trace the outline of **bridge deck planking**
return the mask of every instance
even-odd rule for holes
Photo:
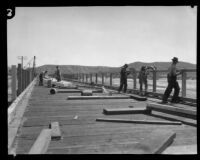
[[[68,95],[80,95],[76,93],[65,93],[54,95],[49,95],[49,88],[35,86],[32,96],[24,116],[27,119],[24,123],[20,130],[19,136],[17,138],[18,142],[17,153],[27,153],[40,132],[44,128],[48,128],[49,123],[53,121],[57,121],[60,123],[61,131],[63,134],[63,140],[56,142],[50,142],[48,153],[60,153],[66,150],[65,147],[74,148],[79,148],[72,152],[63,152],[66,153],[87,153],[93,151],[90,149],[86,151],[83,146],[81,149],[80,145],[86,145],[86,148],[90,148],[91,145],[95,145],[97,148],[94,153],[106,153],[106,147],[100,146],[102,144],[106,143],[109,147],[108,153],[120,153],[126,148],[123,144],[121,148],[116,150],[116,144],[121,143],[127,144],[131,142],[135,143],[146,136],[154,129],[159,128],[167,128],[176,132],[177,136],[173,144],[171,145],[191,144],[196,142],[196,128],[189,126],[176,126],[148,125],[150,124],[142,125],[117,123],[117,124],[106,122],[96,122],[95,118],[106,117],[102,114],[103,108],[118,108],[131,106],[143,106],[147,103],[137,103],[137,101],[132,99],[110,100],[97,100],[83,101],[79,100],[73,101],[72,99],[69,103],[66,99]],[[162,120],[162,118],[148,116],[140,114],[141,115],[114,115],[114,118],[122,118],[127,119],[127,118],[140,120],[141,119],[158,120]],[[78,114],[78,119],[74,121],[73,117]],[[97,95],[102,95],[98,93]]]

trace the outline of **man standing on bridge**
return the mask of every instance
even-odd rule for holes
[[[176,64],[178,63],[178,59],[179,58],[175,57],[172,59],[172,63],[168,70],[169,71],[167,75],[168,85],[164,93],[163,100],[162,98],[162,103],[167,103],[167,100],[169,96],[172,91],[173,87],[174,88],[174,92],[171,102],[174,103],[178,103],[179,101],[178,94],[179,96],[180,89],[179,85],[177,81],[177,75],[181,74],[181,71],[177,72]]]
[[[149,73],[149,69],[155,70],[157,68],[154,66],[142,66],[140,71],[138,75],[140,87],[140,93],[138,94],[142,95],[147,95],[146,94],[148,88],[148,84],[147,77]],[[145,87],[145,93],[143,94],[143,83]]]
[[[128,67],[128,65],[126,64],[121,68],[120,75],[120,86],[118,90],[118,92],[119,94],[122,89],[124,86],[124,93],[126,93],[127,87],[127,75],[131,73],[126,70]]]
[[[55,78],[57,79],[57,82],[61,81],[61,73],[59,67],[60,66],[56,66]]]

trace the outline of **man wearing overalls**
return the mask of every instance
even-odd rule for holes
[[[179,58],[175,57],[172,59],[172,63],[168,70],[169,71],[167,76],[168,84],[168,85],[164,93],[163,100],[162,98],[162,103],[167,103],[167,100],[170,95],[170,92],[171,94],[173,88],[174,88],[174,92],[171,102],[174,103],[178,103],[179,101],[179,97],[178,97],[180,90],[179,83],[178,85],[177,79],[177,75],[181,74],[181,71],[177,72],[176,64],[178,63],[178,59]]]

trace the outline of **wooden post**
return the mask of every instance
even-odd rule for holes
[[[22,67],[22,91],[23,91],[25,87],[24,88],[25,84],[24,71],[24,70]]]
[[[90,83],[92,83],[92,74],[90,74]]]
[[[86,83],[88,83],[88,74],[86,74]]]
[[[154,69],[153,74],[153,92],[156,92],[156,71]]]
[[[112,86],[112,73],[110,73],[110,86]]]
[[[32,81],[32,73],[30,69],[29,71],[29,76],[30,82],[29,83],[33,82]]]
[[[133,81],[134,85],[133,83],[133,89],[136,89],[137,77],[137,75],[136,70],[133,74]]]
[[[186,97],[186,82],[187,74],[185,70],[182,70],[182,97]]]
[[[12,82],[11,80],[12,88],[11,87],[12,95],[12,100],[15,100],[17,96],[16,93],[16,83],[17,77],[16,76],[17,72],[16,67],[15,65],[12,65],[12,80],[11,78]]]
[[[25,87],[24,88],[28,87],[27,86],[27,71],[25,70],[24,69],[25,73],[25,78],[24,76],[25,80]]]
[[[97,84],[98,80],[98,74],[96,72],[96,79],[95,83]]]
[[[102,85],[104,85],[104,73],[102,73]]]
[[[17,67],[18,73],[18,78],[17,76],[18,82],[18,86],[17,95],[19,95],[22,91],[22,71],[21,64],[18,64],[18,69]]]

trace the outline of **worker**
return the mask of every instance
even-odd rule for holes
[[[43,85],[43,81],[44,71],[42,71],[39,75],[39,85],[42,86]]]
[[[119,86],[118,93],[122,92],[121,91],[123,87],[124,88],[123,92],[126,93],[127,87],[127,75],[131,74],[130,73],[128,70],[127,72],[128,64],[126,64],[121,68],[120,75],[120,88]]]
[[[140,91],[139,95],[145,95],[146,95],[148,87],[148,84],[147,77],[149,73],[149,69],[155,70],[157,68],[154,66],[142,66],[141,68],[138,76],[139,80],[140,87]],[[143,94],[143,83],[145,87],[145,93]]]
[[[57,82],[61,81],[61,73],[59,67],[60,66],[56,66],[55,78],[57,79]]]
[[[177,71],[176,64],[178,63],[178,59],[179,58],[175,57],[172,59],[172,63],[168,70],[167,78],[168,84],[168,85],[165,91],[162,99],[162,103],[167,103],[167,100],[169,96],[172,91],[173,87],[174,88],[174,92],[171,102],[174,103],[178,103],[179,101],[179,97],[178,97],[180,90],[179,83],[178,85],[177,79],[177,75],[181,74],[181,71]]]

